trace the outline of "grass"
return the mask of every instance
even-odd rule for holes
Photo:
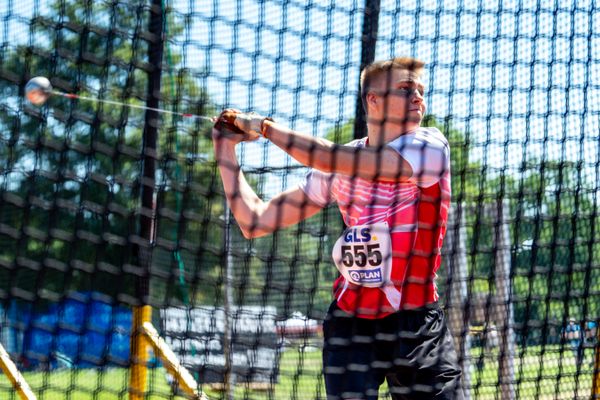
[[[524,348],[517,348],[514,362],[516,399],[562,399],[566,400],[581,399],[587,399],[591,397],[593,377],[593,349],[586,349],[585,359],[578,374],[574,356],[570,348],[565,347],[562,351],[560,346],[532,346]],[[485,354],[481,348],[475,348],[472,352],[472,356],[476,359],[482,357],[486,361],[484,367],[478,370],[475,365],[472,369],[470,386],[473,399],[499,399],[498,390],[499,366],[497,350]]]
[[[516,383],[516,399],[561,399],[590,398],[593,375],[593,369],[589,364],[592,360],[592,349],[587,350],[585,361],[578,375],[572,352],[567,348],[562,351],[559,346],[532,346],[522,349],[518,349],[514,364]],[[128,369],[114,368],[101,371],[92,369],[78,370],[64,370],[48,372],[28,372],[23,375],[40,400],[115,400],[127,399]],[[321,351],[302,352],[298,349],[288,349],[281,358],[279,380],[270,391],[266,390],[258,391],[241,385],[235,388],[234,399],[324,399],[324,387],[321,375]],[[471,398],[485,400],[500,399],[498,383],[498,354],[494,351],[482,352],[482,348],[474,348],[472,352],[473,361],[471,368]],[[163,368],[150,369],[148,380],[148,394],[145,400],[184,400],[184,397],[172,395]],[[19,400],[5,375],[0,375],[0,400]],[[211,399],[221,399],[226,397],[223,393],[204,388]],[[384,384],[380,392],[380,399],[390,399]],[[475,360],[481,358],[486,362],[478,369]]]

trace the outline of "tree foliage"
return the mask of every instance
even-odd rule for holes
[[[157,297],[183,296],[174,292],[180,273],[206,287],[214,287],[213,277],[219,275],[223,226],[218,217],[223,212],[222,199],[218,194],[207,125],[162,115],[158,123],[159,130],[156,182],[144,182],[141,178],[144,111],[108,104],[71,100],[54,95],[43,108],[34,108],[21,98],[23,86],[29,78],[40,75],[49,77],[56,90],[137,105],[145,105],[149,73],[157,66],[148,65],[149,13],[146,2],[92,2],[80,0],[55,1],[48,12],[31,20],[29,43],[17,43],[3,52],[0,61],[0,92],[7,99],[0,111],[0,199],[0,223],[4,228],[0,237],[0,278],[4,292],[18,292],[22,297],[55,299],[71,291],[98,291],[117,297],[132,295],[132,280],[143,272],[132,245],[139,242],[139,215],[147,211],[140,208],[140,191],[143,184],[154,185],[156,194],[156,239],[153,244],[154,261],[150,271]],[[180,55],[171,53],[167,51],[169,64],[163,63],[161,107],[181,112],[205,115],[213,110],[204,88],[198,87],[196,77],[187,69],[177,69],[183,61]],[[168,17],[166,39],[182,35],[184,27]],[[178,254],[179,261],[166,255]],[[198,243],[211,243],[214,247],[202,246]]]

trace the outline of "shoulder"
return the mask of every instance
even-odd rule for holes
[[[438,128],[432,127],[420,127],[416,132],[417,136],[422,140],[430,142],[438,142],[448,147],[448,140]]]
[[[405,150],[421,150],[425,149],[430,150],[434,149],[442,151],[444,153],[449,153],[449,144],[447,139],[437,128],[429,127],[422,127],[412,132],[402,135],[387,144],[393,148],[400,151]]]
[[[420,143],[424,144],[428,146],[439,147],[448,147],[448,139],[444,136],[440,130],[434,127],[420,127],[420,128],[410,133],[398,137],[395,141],[414,143]]]

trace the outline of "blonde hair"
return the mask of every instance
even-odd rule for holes
[[[397,69],[413,71],[420,74],[426,64],[422,61],[414,58],[406,57],[398,57],[387,60],[375,61],[364,68],[361,73],[360,78],[361,97],[364,110],[367,112],[367,103],[366,98],[372,82],[376,81],[393,69]]]

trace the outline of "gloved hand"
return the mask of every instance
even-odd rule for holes
[[[231,131],[240,134],[245,134],[249,136],[249,140],[255,140],[264,135],[263,134],[263,125],[265,120],[273,121],[272,119],[260,115],[256,113],[244,113],[234,109],[225,109],[219,116],[215,124],[215,128],[218,129],[225,127]]]

